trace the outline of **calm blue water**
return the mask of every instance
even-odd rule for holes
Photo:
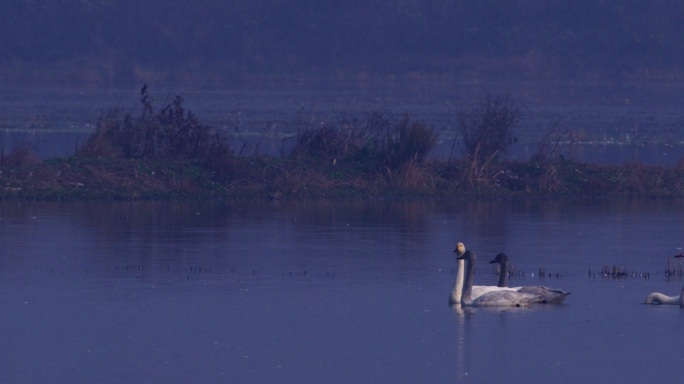
[[[377,383],[528,382],[580,383],[675,382],[684,374],[684,310],[674,306],[648,306],[641,303],[650,291],[678,294],[684,281],[662,276],[669,260],[683,248],[684,201],[609,201],[568,202],[501,202],[403,203],[399,202],[262,204],[196,203],[0,203],[0,381],[4,383],[80,383],[373,382]],[[454,243],[460,240],[480,255],[476,283],[493,285],[497,279],[485,261],[504,250],[522,276],[512,277],[511,285],[543,284],[573,292],[563,305],[508,310],[451,308],[447,299],[454,281]],[[651,277],[614,279],[597,276],[602,267],[617,265]],[[539,279],[539,267],[555,276]]]

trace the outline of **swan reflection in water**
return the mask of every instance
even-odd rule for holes
[[[561,291],[545,289],[551,291],[556,295],[561,297],[550,300],[548,296],[532,293],[518,292],[522,287],[515,288],[492,286],[473,286],[476,257],[474,252],[465,249],[464,243],[458,243],[454,251],[458,255],[457,259],[458,267],[456,278],[448,300],[457,317],[457,357],[456,366],[460,381],[468,376],[468,367],[472,367],[475,361],[471,361],[473,355],[471,338],[477,338],[476,326],[478,322],[473,322],[474,314],[481,311],[490,312],[498,312],[504,322],[508,317],[507,311],[530,311],[529,305],[536,303],[546,303],[551,302],[560,303],[568,294]],[[503,273],[507,273],[507,264],[506,269],[502,268]],[[475,345],[482,344],[481,339]],[[541,309],[542,305],[536,308]]]
[[[456,347],[455,366],[458,383],[470,378],[471,371],[476,371],[481,364],[480,360],[476,357],[478,352],[483,348],[495,348],[500,341],[494,336],[489,335],[488,326],[483,324],[488,324],[492,319],[491,315],[500,322],[500,326],[504,329],[508,329],[508,320],[515,317],[509,316],[515,313],[529,313],[543,310],[550,306],[522,307],[505,306],[501,307],[484,307],[464,306],[459,303],[451,303],[450,308],[455,313],[456,323],[455,334]],[[509,357],[504,354],[496,358],[505,360]],[[487,315],[478,320],[478,313]]]

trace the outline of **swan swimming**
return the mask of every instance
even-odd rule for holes
[[[542,286],[521,286],[519,287],[512,287],[516,292],[529,293],[539,296],[543,299],[542,303],[558,304],[563,302],[570,293]],[[507,287],[507,283],[509,268],[508,256],[504,253],[499,253],[493,260],[488,263],[493,264],[499,264],[500,268],[498,284],[499,287]]]
[[[657,292],[652,293],[648,295],[645,302],[646,304],[665,305],[679,305],[680,307],[684,307],[684,286],[682,290],[678,296],[668,296],[664,294]]]
[[[465,269],[465,260],[461,256],[466,252],[473,252],[471,251],[466,251],[465,246],[462,242],[458,242],[454,251],[453,252],[457,253],[457,260],[458,266],[456,280],[449,298],[449,304],[456,304],[461,303],[463,292],[463,288]],[[471,289],[471,299],[475,299],[488,292],[497,291],[515,291],[511,288],[492,286],[477,286],[473,285]]]
[[[535,303],[543,303],[543,298],[537,295],[529,293],[517,292],[511,289],[492,291],[485,293],[478,297],[474,298],[472,296],[473,282],[476,257],[472,251],[466,251],[457,258],[467,261],[467,270],[463,287],[461,301],[461,305],[465,306],[484,307],[521,307],[528,306]]]
[[[668,296],[664,294],[657,292],[652,293],[648,295],[645,302],[646,304],[665,305],[679,305],[680,307],[684,307],[684,286],[683,286],[679,296]],[[684,257],[684,252],[674,256],[676,258],[680,258]]]

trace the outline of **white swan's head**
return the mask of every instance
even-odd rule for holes
[[[498,264],[502,265],[508,262],[508,256],[504,253],[500,253],[496,255],[494,259],[489,262],[489,264]]]
[[[463,255],[465,251],[465,247],[464,243],[460,242],[458,242],[454,251],[452,251],[456,253],[460,256]]]

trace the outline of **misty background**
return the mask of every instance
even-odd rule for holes
[[[89,86],[113,86],[155,81],[202,87],[214,85],[248,85],[257,77],[268,77],[272,81],[302,76],[329,78],[400,75],[468,77],[587,78],[610,80],[625,78],[681,78],[684,43],[684,3],[676,1],[647,1],[582,0],[572,1],[526,0],[501,1],[493,0],[346,0],[330,1],[308,0],[202,0],[193,2],[173,0],[11,0],[4,2],[0,16],[0,72],[6,84],[55,84]]]
[[[98,116],[109,107],[140,111],[139,89],[147,83],[157,108],[179,94],[203,122],[229,132],[234,148],[246,148],[244,154],[281,153],[283,142],[305,126],[335,122],[343,112],[357,114],[389,109],[398,116],[406,112],[440,132],[436,156],[450,156],[456,135],[453,112],[476,101],[485,92],[510,95],[524,110],[524,117],[516,132],[520,140],[511,157],[526,160],[550,131],[568,132],[580,146],[566,147],[580,160],[674,162],[684,156],[683,63],[684,43],[684,3],[675,1],[435,0],[203,0],[194,2],[173,0],[5,0],[0,17],[0,146],[6,151],[18,145],[28,145],[43,157],[69,155],[93,130]]]

